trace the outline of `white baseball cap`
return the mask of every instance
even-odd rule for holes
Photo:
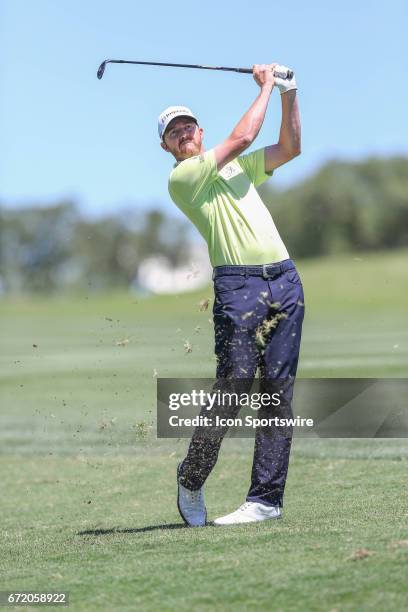
[[[167,128],[170,122],[174,119],[178,117],[189,117],[193,119],[198,125],[198,120],[189,108],[184,106],[170,106],[161,113],[158,118],[158,131],[160,139],[162,139]]]

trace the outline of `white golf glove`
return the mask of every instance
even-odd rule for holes
[[[280,76],[275,76],[275,84],[279,89],[281,95],[289,91],[297,88],[296,80],[294,73],[291,79],[287,79],[279,77]],[[287,70],[291,70],[287,67],[282,65],[276,65],[274,69],[274,75],[279,75],[279,73],[286,74]]]

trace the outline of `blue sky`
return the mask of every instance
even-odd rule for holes
[[[167,178],[172,165],[171,157],[160,149],[157,133],[157,116],[168,104],[190,105],[204,128],[207,149],[225,138],[256,96],[258,88],[249,75],[178,69],[109,65],[101,82],[96,77],[97,67],[104,58],[116,58],[250,67],[254,63],[279,61],[296,69],[303,126],[303,155],[275,173],[274,185],[287,186],[304,177],[329,158],[359,158],[369,155],[408,154],[408,133],[405,108],[408,96],[406,35],[408,2],[400,0],[330,3],[321,1],[253,2],[248,1],[192,3],[188,9],[186,3],[89,0],[0,0],[0,204],[15,206],[50,203],[63,199],[74,199],[88,214],[103,214],[124,206],[162,206],[168,211],[173,208],[167,192]],[[275,90],[264,126],[253,148],[276,142],[280,120],[279,93]]]

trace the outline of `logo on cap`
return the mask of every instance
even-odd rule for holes
[[[167,108],[159,115],[158,122],[158,131],[160,139],[162,139],[167,128],[169,124],[174,118],[179,117],[189,117],[193,119],[198,124],[197,118],[195,116],[189,108],[184,106],[172,106]]]

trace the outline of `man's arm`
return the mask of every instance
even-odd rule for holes
[[[217,164],[217,169],[220,170],[228,163],[237,157],[252,144],[259,132],[263,122],[269,101],[274,85],[273,69],[276,64],[265,64],[253,66],[253,75],[255,80],[261,89],[259,94],[249,109],[243,116],[230,135],[225,141],[214,148],[215,157]]]
[[[300,117],[296,92],[296,88],[285,93],[281,94],[282,110],[282,118],[279,139],[277,144],[265,147],[265,172],[271,172],[276,168],[286,163],[301,153],[301,132]]]

